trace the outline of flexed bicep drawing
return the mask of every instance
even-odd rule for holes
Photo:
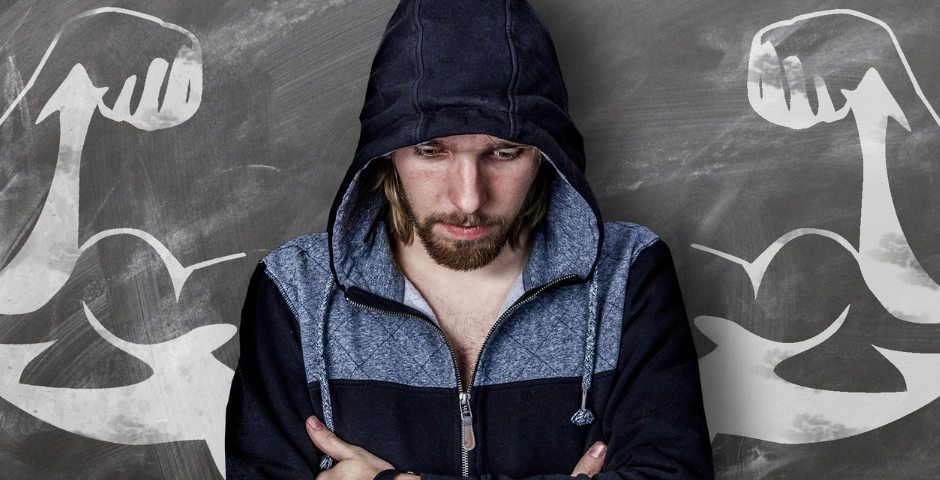
[[[113,102],[104,100],[111,85],[96,85],[84,64],[76,63],[43,105],[36,119],[36,125],[59,121],[58,151],[53,177],[39,216],[24,242],[0,272],[0,323],[5,315],[29,314],[48,304],[72,276],[81,255],[102,239],[119,235],[138,237],[151,247],[166,267],[177,302],[187,279],[196,270],[245,256],[242,252],[184,266],[156,236],[137,228],[115,228],[99,231],[79,245],[80,173],[86,137],[96,112],[112,122],[126,123],[146,132],[173,128],[191,119],[199,110],[203,96],[203,64],[201,43],[195,35],[182,27],[139,12],[118,8],[99,8],[71,17],[56,34],[31,77],[0,117],[2,125],[31,91],[58,43],[68,41],[71,26],[92,17],[120,16],[160,27],[160,31],[178,36],[178,48],[172,62],[160,57],[151,59],[141,89],[137,89],[139,72],[128,71]],[[153,372],[147,379],[131,385],[109,388],[59,388],[20,383],[22,374],[35,358],[52,347],[57,341],[29,344],[0,344],[0,398],[47,423],[76,434],[113,443],[139,445],[188,440],[205,440],[219,472],[224,475],[224,411],[233,371],[211,353],[232,338],[236,328],[228,324],[204,325],[175,338],[154,344],[138,344],[122,340],[107,330],[84,303],[76,301],[73,308],[80,311],[101,337],[114,346],[147,364]],[[153,318],[153,322],[167,322],[162,318]]]
[[[182,45],[171,65],[161,57],[153,60],[147,73],[142,94],[136,109],[131,113],[131,99],[137,76],[129,74],[114,105],[106,105],[103,98],[109,87],[99,87],[93,84],[84,66],[76,64],[39,113],[37,123],[45,122],[53,113],[58,113],[60,136],[55,173],[41,213],[26,241],[13,258],[0,272],[0,314],[19,314],[32,312],[49,301],[67,281],[82,251],[93,244],[91,240],[80,246],[78,242],[79,183],[82,154],[89,125],[96,111],[117,122],[126,122],[147,131],[174,127],[191,118],[199,108],[202,95],[202,62],[201,45],[194,35],[183,28],[135,11],[113,8],[102,8],[80,14],[69,20],[57,34],[25,87],[0,118],[0,124],[12,113],[32,87],[60,38],[72,23],[95,15],[110,14],[129,15],[183,34],[193,45]],[[140,235],[138,230],[124,230],[97,234],[92,241],[114,234]],[[174,277],[177,297],[185,277],[177,273]],[[163,83],[167,84],[162,99],[160,95]],[[237,257],[228,256],[215,260],[222,261]]]
[[[784,245],[808,234],[831,239],[851,254],[857,264],[865,285],[888,313],[902,321],[929,324],[940,323],[940,285],[925,272],[908,243],[899,220],[888,179],[888,154],[887,143],[889,122],[894,121],[910,133],[913,127],[878,69],[870,66],[854,88],[840,90],[846,102],[836,109],[826,79],[816,74],[808,80],[799,54],[780,59],[773,42],[766,37],[781,29],[806,26],[833,16],[854,17],[878,26],[893,44],[910,84],[893,88],[912,88],[938,126],[940,119],[924,95],[891,28],[879,19],[851,10],[832,10],[803,15],[764,27],[752,38],[746,93],[752,109],[765,120],[784,128],[803,131],[824,123],[854,120],[862,159],[862,188],[858,247],[838,233],[818,228],[799,228],[783,234],[752,261],[695,243],[692,247],[715,255],[744,267],[756,299],[764,274]],[[840,318],[812,342],[783,343],[764,339],[725,319],[706,315],[694,319],[699,329],[719,346],[700,360],[707,415],[712,436],[723,433],[783,443],[803,443],[838,439],[862,433],[889,424],[940,397],[940,384],[933,380],[940,376],[940,354],[907,353],[874,347],[902,373],[908,391],[876,393],[831,391],[803,387],[783,379],[773,371],[784,360],[813,347],[832,336],[842,324],[851,307],[847,305]],[[803,425],[813,423],[833,426],[822,434]],[[808,82],[815,88],[816,107],[814,112],[807,93]]]

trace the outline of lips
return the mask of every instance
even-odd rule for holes
[[[492,225],[466,226],[451,224],[441,222],[443,223],[439,223],[450,238],[457,240],[475,240],[480,238],[487,234],[493,227]]]

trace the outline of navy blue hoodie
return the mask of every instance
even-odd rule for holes
[[[603,223],[593,195],[584,178],[583,140],[567,113],[567,95],[550,36],[530,6],[523,0],[403,0],[392,16],[372,66],[357,152],[331,209],[328,233],[295,238],[263,259],[251,281],[241,323],[241,354],[229,401],[226,437],[228,478],[311,478],[332,463],[308,439],[303,425],[307,416],[316,415],[343,440],[360,446],[401,469],[417,472],[426,480],[452,478],[566,478],[585,451],[598,439],[609,444],[604,470],[594,478],[713,478],[711,454],[703,411],[695,351],[668,249],[651,231],[630,223]],[[483,345],[467,392],[463,391],[453,352],[433,320],[405,300],[405,281],[391,256],[384,215],[387,201],[382,191],[374,189],[369,165],[394,150],[449,135],[482,134],[538,147],[554,169],[548,216],[532,231],[533,250],[522,274],[523,294],[503,312]]]

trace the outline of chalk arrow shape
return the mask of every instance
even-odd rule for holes
[[[39,217],[29,236],[16,255],[0,272],[0,314],[22,314],[34,311],[49,301],[62,287],[68,279],[80,254],[78,247],[79,180],[81,157],[87,131],[98,102],[107,89],[94,87],[83,66],[78,63],[43,107],[36,122],[42,122],[53,113],[59,112],[60,135],[58,160],[50,189]]]
[[[97,107],[97,103],[109,89],[105,87],[95,87],[82,64],[75,64],[66,78],[49,98],[37,117],[36,124],[41,123],[54,112],[68,112],[80,119],[87,119]],[[84,139],[84,135],[77,135],[83,131],[73,132],[69,129],[66,134],[71,134],[73,139]]]

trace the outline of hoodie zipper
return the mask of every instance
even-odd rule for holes
[[[347,296],[345,296],[346,301],[355,306],[377,313],[415,318],[433,327],[441,336],[451,355],[458,387],[458,401],[461,424],[461,457],[462,477],[469,477],[469,452],[476,447],[476,443],[472,420],[473,418],[470,406],[470,390],[474,384],[483,351],[491,336],[505,317],[519,307],[527,303],[546,290],[562,282],[577,277],[573,273],[556,279],[544,285],[530,295],[516,302],[505,311],[492,326],[485,338],[477,357],[466,392],[463,391],[463,384],[455,353],[439,326],[423,317],[401,312],[379,309],[352,300]]]
[[[457,358],[455,353],[440,327],[424,317],[414,315],[407,313],[375,308],[355,301],[346,296],[346,301],[355,306],[377,313],[389,315],[408,317],[419,320],[433,327],[441,336],[451,355],[458,388],[458,399],[459,411],[461,419],[462,443],[461,448],[462,476],[466,478],[469,474],[468,451],[475,446],[475,440],[472,429],[472,416],[469,405],[469,400],[470,396],[468,392],[464,393],[462,389],[463,381],[458,366]],[[467,448],[468,442],[471,442],[470,449]],[[469,438],[467,433],[469,430]]]
[[[535,298],[546,290],[561,282],[569,280],[576,277],[578,275],[570,274],[556,279],[544,285],[527,297],[519,300],[506,310],[497,320],[493,325],[487,334],[482,345],[472,372],[470,382],[468,385],[472,387],[475,381],[476,375],[482,355],[482,351],[484,350],[489,339],[503,319],[514,310]]]

